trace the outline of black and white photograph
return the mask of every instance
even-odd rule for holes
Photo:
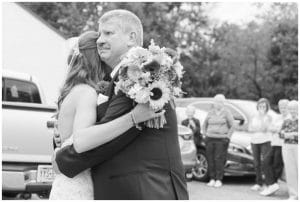
[[[19,2],[7,1],[1,2],[2,48],[1,54],[2,66],[2,200],[298,200],[298,2],[243,1],[239,2],[100,2],[38,2]]]

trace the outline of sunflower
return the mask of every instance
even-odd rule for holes
[[[160,81],[155,81],[157,82],[152,83],[150,87],[149,88],[151,93],[149,102],[151,107],[155,110],[159,110],[163,108],[166,103],[170,100],[170,90],[164,82]]]

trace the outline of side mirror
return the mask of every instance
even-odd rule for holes
[[[247,127],[243,124],[245,124],[245,120],[243,119],[235,119],[234,121],[234,125],[236,129],[242,131],[247,130]]]
[[[243,118],[236,118],[236,116],[234,119],[234,123],[239,126],[240,126],[244,125],[245,121]]]

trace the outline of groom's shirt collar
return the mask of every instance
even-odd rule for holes
[[[115,78],[114,77],[118,72],[121,66],[122,58],[126,55],[128,51],[127,52],[123,54],[120,58],[121,58],[121,61],[115,66],[110,75],[111,75],[111,78]]]
[[[118,72],[121,66],[121,62],[117,64],[112,71],[110,75],[111,75],[111,78],[115,78],[114,77]]]

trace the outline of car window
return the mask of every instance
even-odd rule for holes
[[[2,77],[2,102],[4,100],[5,94],[4,80]]]
[[[207,111],[207,112],[211,110],[213,105],[212,104],[211,102],[199,102],[191,104],[198,109],[205,111]]]
[[[244,119],[243,115],[239,112],[238,113],[237,109],[236,109],[232,106],[227,104],[225,105],[226,107],[231,113],[235,119],[240,120],[244,120]]]
[[[213,105],[213,103],[211,102],[196,102],[198,103],[193,103],[192,105],[199,109],[206,111],[210,111],[212,109]],[[236,109],[231,105],[229,104],[225,104],[225,108],[231,112],[235,119],[239,120],[243,120],[244,119],[242,114]]]
[[[186,107],[190,104],[196,101],[195,100],[194,98],[176,98],[175,101],[176,107]]]
[[[4,82],[5,90],[2,89],[2,95],[6,95],[2,97],[2,100],[6,101],[15,102],[36,103],[41,103],[41,100],[37,86],[33,83],[31,82],[14,79],[5,79]]]

